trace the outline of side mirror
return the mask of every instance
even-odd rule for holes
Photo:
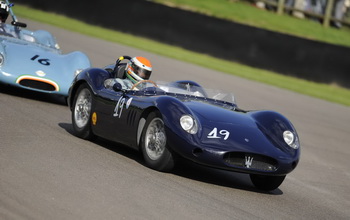
[[[19,27],[26,28],[27,26],[27,24],[20,22],[12,21],[11,24],[17,27]]]
[[[123,86],[119,83],[115,83],[113,86],[113,90],[117,92],[119,92],[123,90],[122,87]]]

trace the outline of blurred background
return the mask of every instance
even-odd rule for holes
[[[85,0],[70,1],[66,0],[49,2],[44,0],[18,0],[17,2],[42,10],[60,14],[92,24],[155,40],[164,43],[219,58],[240,63],[254,67],[268,70],[282,74],[312,81],[350,88],[350,76],[348,72],[350,65],[347,58],[350,53],[349,6],[349,0],[264,0],[260,1],[244,0],[149,0],[130,0],[126,2],[121,0],[101,0],[97,3],[87,5]]]

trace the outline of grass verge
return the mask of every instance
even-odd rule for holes
[[[83,22],[60,15],[49,13],[34,9],[21,5],[17,5],[14,9],[16,14],[20,17],[26,18],[49,24],[72,31],[109,41],[126,45],[157,54],[191,63],[215,70],[231,74],[282,88],[291,90],[303,94],[315,97],[343,105],[350,106],[350,90],[330,85],[310,82],[305,80],[295,78],[286,76],[276,73],[247,66],[219,59],[203,54],[193,52],[181,48],[160,43],[152,40],[131,35],[88,24]]]
[[[277,15],[274,11],[263,10],[253,6],[253,4],[246,0],[166,0],[151,0],[154,2],[188,10],[208,15],[222,19],[230,20],[236,22],[261,28],[314,40],[350,47],[350,29],[344,26],[342,29],[326,28],[316,19],[300,19],[287,14],[281,15]]]

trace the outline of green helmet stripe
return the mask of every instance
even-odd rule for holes
[[[128,74],[126,74],[128,79],[131,81],[132,81],[133,84],[137,83],[138,81],[134,79],[131,75],[127,73]]]

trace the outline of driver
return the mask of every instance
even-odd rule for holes
[[[6,2],[2,1],[0,1],[0,21],[1,23],[5,23],[9,14],[9,7]]]
[[[4,1],[0,1],[0,31],[1,35],[9,36],[13,37],[13,35],[12,31],[5,23],[7,19],[9,14],[9,10],[10,6]]]
[[[5,23],[8,17],[9,13],[9,7],[6,2],[2,1],[0,1],[0,23]]]
[[[122,89],[126,90],[130,90],[134,84],[138,83],[140,81],[147,80],[150,78],[152,71],[152,67],[151,63],[147,58],[138,56],[139,57],[133,57],[133,58],[125,56],[126,57],[123,56],[118,59],[115,67],[112,73],[116,78],[106,79],[105,84],[106,88],[112,88],[115,83],[119,83],[122,87]],[[127,64],[123,63],[119,65],[119,62],[125,59],[130,59],[130,60]]]

